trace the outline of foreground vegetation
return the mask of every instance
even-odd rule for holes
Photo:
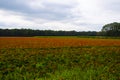
[[[91,39],[87,39],[73,38],[75,39],[70,38],[64,39],[66,38],[1,38],[0,45],[1,45],[0,50],[0,80],[119,80],[120,78],[120,47],[119,40],[107,39],[108,40]],[[101,42],[107,42],[105,43],[101,44],[103,43]],[[83,45],[78,45],[78,44],[82,44]],[[63,40],[62,41],[62,42],[59,41]],[[73,43],[70,42],[74,41],[73,42]],[[64,43],[64,44],[61,43],[65,42]],[[113,43],[114,40],[114,45]],[[6,44],[7,46],[4,45]]]

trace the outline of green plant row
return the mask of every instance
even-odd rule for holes
[[[120,78],[120,47],[97,47],[91,46],[93,47],[87,47],[81,48],[83,47],[77,48],[64,48],[46,49],[26,49],[22,48],[10,49],[1,49],[0,52],[0,80],[119,80]]]

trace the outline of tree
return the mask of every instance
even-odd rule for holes
[[[3,36],[26,36],[30,37],[31,36],[97,36],[97,32],[93,31],[89,31],[85,32],[86,31],[79,32],[72,30],[74,31],[63,31],[59,30],[61,31],[46,30],[39,30],[25,29],[0,29],[0,37]]]
[[[114,23],[107,24],[103,26],[102,31],[103,35],[108,36],[120,36],[120,23],[116,22],[112,22]]]

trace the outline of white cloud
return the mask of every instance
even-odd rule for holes
[[[35,9],[44,8],[44,5],[42,4],[42,0],[29,0],[29,3],[27,3],[29,7],[30,5],[30,8]]]
[[[6,27],[9,28],[31,28],[36,29],[51,30],[68,30],[66,31],[74,30],[78,30],[79,29],[83,31],[86,29],[84,28],[78,28],[80,27],[69,23],[64,23],[57,21],[49,21],[38,19],[31,19],[34,21],[26,20],[24,16],[17,15],[14,13],[13,13],[6,11],[0,10],[0,16],[1,20],[0,21],[2,23],[6,23],[4,24],[6,29]]]
[[[70,30],[85,31],[89,31],[87,30],[93,31],[97,31],[101,30],[102,26],[107,23],[114,22],[120,22],[120,1],[118,0],[78,0],[63,0],[65,1],[57,0],[33,0],[20,0],[22,1],[17,0],[10,2],[12,3],[6,4],[6,1],[8,0],[1,0],[0,7],[0,25],[2,25],[1,28],[6,27],[6,28],[10,28],[10,26],[12,26],[11,28],[24,28],[41,29],[60,30]],[[3,4],[5,5],[2,5]],[[24,6],[21,6],[22,5]]]
[[[24,17],[21,16],[20,15],[16,15],[15,13],[12,13],[8,11],[0,10],[0,22],[2,22],[5,23],[5,25],[9,25],[9,26],[17,26],[18,25],[19,26],[19,25],[25,25],[25,24],[34,24],[32,22],[24,20]],[[20,24],[18,25],[18,24]]]
[[[73,10],[73,14],[78,16],[76,17],[74,22],[77,24],[82,23],[92,24],[96,24],[101,25],[101,28],[103,24],[104,26],[104,24],[112,22],[117,21],[119,22],[120,18],[120,14],[117,12],[110,10],[106,10],[104,7],[106,6],[103,4],[107,3],[105,4],[109,4],[109,1],[108,1],[104,3],[104,1],[93,0],[87,1],[89,0],[79,0],[78,3],[79,1],[79,5],[74,9]],[[112,2],[114,2],[113,0]],[[97,28],[97,25],[96,26]]]

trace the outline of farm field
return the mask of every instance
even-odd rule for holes
[[[93,38],[95,39],[89,38],[69,37],[0,37],[0,80],[120,80],[120,39],[103,39]]]

